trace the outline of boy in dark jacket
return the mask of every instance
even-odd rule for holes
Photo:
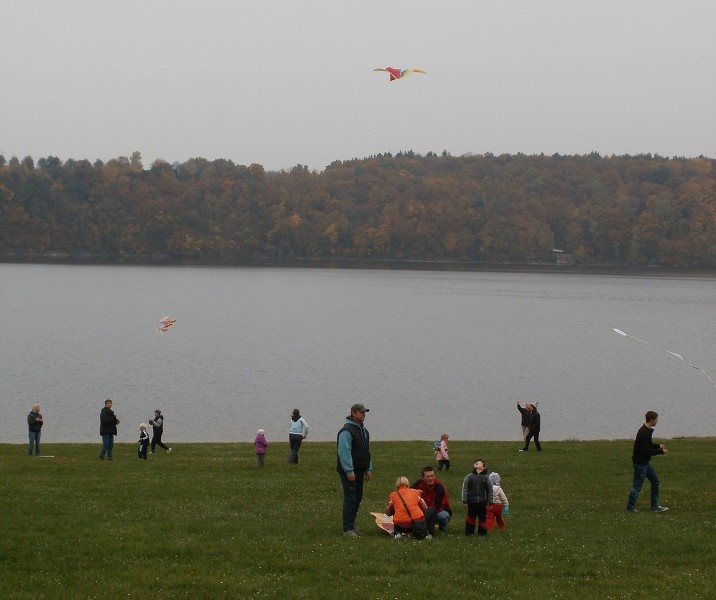
[[[493,489],[488,477],[487,470],[487,466],[484,460],[476,460],[473,465],[473,471],[465,477],[462,489],[462,502],[466,506],[467,510],[465,529],[465,535],[474,535],[476,520],[478,525],[478,535],[487,535],[487,505],[493,502]]]

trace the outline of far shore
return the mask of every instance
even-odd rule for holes
[[[492,263],[440,260],[427,261],[419,260],[319,258],[270,259],[259,258],[250,260],[234,259],[201,260],[154,255],[114,257],[99,255],[78,255],[58,252],[41,254],[22,254],[6,253],[0,254],[0,264],[90,265],[95,266],[166,266],[268,268],[307,268],[444,271],[471,272],[496,272],[574,274],[614,276],[716,278],[716,270],[666,267],[658,266],[535,263]]]

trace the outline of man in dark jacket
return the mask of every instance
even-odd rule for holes
[[[32,409],[27,418],[28,424],[29,443],[28,448],[28,453],[31,457],[34,444],[36,456],[40,456],[40,447],[41,429],[44,423],[43,418],[40,412],[40,404],[35,404]]]
[[[526,452],[529,448],[530,441],[534,438],[535,445],[538,451],[542,451],[539,439],[540,425],[540,415],[535,404],[527,404],[526,407],[529,412],[529,420],[527,436],[526,435],[524,448],[520,450]]]
[[[154,419],[148,421],[153,428],[153,435],[151,443],[151,452],[153,454],[157,445],[169,452],[171,452],[171,448],[165,445],[162,441],[164,417],[159,409],[154,411]]]
[[[435,469],[431,466],[427,466],[422,469],[422,478],[411,485],[411,487],[422,491],[422,497],[428,508],[425,515],[428,526],[428,533],[433,536],[436,522],[442,532],[447,531],[449,521],[452,515],[452,511],[448,493],[446,487],[436,478]]]
[[[354,538],[360,535],[354,525],[362,498],[364,480],[371,480],[372,468],[368,431],[364,426],[365,414],[370,411],[362,404],[358,403],[351,406],[351,415],[347,417],[343,426],[337,436],[337,468],[344,492],[343,513],[343,531],[345,536]]]
[[[648,411],[645,415],[645,422],[638,431],[634,442],[632,460],[633,464],[634,476],[626,510],[630,512],[636,512],[636,504],[645,478],[650,480],[651,488],[651,497],[650,502],[651,510],[655,512],[664,512],[669,510],[659,504],[659,479],[654,468],[650,463],[651,457],[655,455],[666,454],[668,451],[663,444],[656,444],[652,442],[653,428],[658,422],[658,414],[654,411]]]
[[[113,452],[114,438],[117,434],[117,426],[120,422],[116,416],[112,409],[112,399],[107,399],[104,406],[100,414],[100,434],[103,442],[102,449],[99,456],[100,460],[104,460],[106,454],[109,461],[113,460]]]

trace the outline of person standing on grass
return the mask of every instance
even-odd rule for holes
[[[164,418],[159,409],[154,411],[154,419],[148,421],[153,428],[153,435],[151,443],[151,453],[154,453],[157,445],[169,452],[171,452],[171,448],[166,446],[162,441]]]
[[[521,424],[523,439],[523,448],[526,443],[529,430],[530,417],[529,404],[523,408],[518,401],[517,404],[517,409],[521,415]]]
[[[503,519],[503,515],[505,510],[509,511],[509,502],[501,486],[501,479],[499,473],[493,472],[488,476],[493,490],[493,502],[488,505],[487,512],[487,530],[493,530],[496,522],[500,530],[505,529],[505,524]]]
[[[307,436],[309,427],[307,422],[301,415],[299,409],[295,408],[292,413],[289,432],[290,454],[288,461],[289,464],[299,464],[299,460],[298,453],[303,440],[305,440]]]
[[[372,467],[369,440],[369,432],[364,426],[365,414],[370,411],[361,402],[351,406],[351,414],[346,419],[343,426],[337,434],[337,469],[341,482],[344,496],[342,517],[343,531],[344,536],[354,538],[360,535],[355,526],[356,517],[360,506],[363,494],[364,481],[370,481],[372,474]]]
[[[524,452],[528,452],[530,442],[533,438],[538,452],[542,450],[539,439],[540,427],[540,423],[541,419],[535,404],[527,404],[526,406],[529,412],[529,420],[528,431],[525,440],[524,448],[519,451]]]
[[[669,508],[659,505],[659,479],[654,468],[650,463],[651,457],[660,454],[665,455],[668,451],[663,444],[656,444],[652,442],[653,429],[658,421],[658,414],[654,411],[648,411],[645,415],[645,421],[638,431],[635,438],[632,457],[633,469],[633,481],[626,508],[627,512],[636,512],[636,504],[645,479],[650,480],[651,488],[650,507],[653,512],[665,512]]]
[[[450,436],[446,433],[442,433],[439,446],[436,452],[436,457],[438,464],[438,472],[442,471],[444,466],[446,473],[450,469],[451,463],[449,458],[448,447],[447,443]]]
[[[487,535],[487,505],[493,502],[493,488],[488,478],[487,471],[487,466],[484,460],[478,460],[473,463],[473,471],[464,478],[462,490],[462,501],[467,509],[465,528],[465,536],[475,535],[475,526],[477,521],[477,533],[481,536]]]
[[[113,400],[107,399],[104,404],[104,408],[100,412],[100,433],[103,445],[99,457],[100,460],[104,460],[106,455],[109,461],[113,461],[113,452],[114,438],[117,434],[117,426],[120,422],[116,415],[112,410]]]
[[[138,459],[143,460],[147,460],[147,451],[149,443],[149,435],[147,431],[147,424],[141,422],[140,427],[140,431],[138,443]]]
[[[40,455],[40,445],[41,429],[44,423],[43,417],[40,413],[40,405],[35,403],[27,417],[29,441],[28,450],[28,455],[32,456],[33,447],[34,445],[36,457]]]
[[[264,467],[265,457],[266,452],[269,444],[265,437],[265,433],[264,429],[258,429],[256,437],[254,442],[255,446],[256,462],[256,467]]]

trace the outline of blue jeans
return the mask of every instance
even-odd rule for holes
[[[436,523],[443,532],[447,530],[448,526],[451,516],[447,511],[443,510],[443,511],[438,512],[435,518]]]
[[[362,499],[365,475],[363,472],[355,472],[355,481],[349,481],[345,473],[339,472],[344,494],[343,511],[342,515],[344,532],[355,529],[355,522],[359,507]]]
[[[447,531],[448,524],[451,517],[450,513],[444,510],[439,512],[438,513],[436,507],[428,507],[424,512],[425,519],[427,523],[428,533],[433,536],[435,532],[435,525],[438,525],[441,531]]]
[[[644,482],[645,478],[649,480],[651,485],[651,509],[653,510],[659,507],[659,479],[653,466],[649,463],[642,465],[633,463],[634,475],[627,506],[627,511],[632,512],[635,510],[637,501]]]
[[[291,449],[290,455],[288,461],[289,464],[298,464],[299,462],[298,453],[303,440],[303,435],[291,433],[289,436],[290,449]]]
[[[109,460],[113,460],[112,453],[114,441],[114,436],[111,434],[102,434],[102,441],[103,445],[100,454],[100,459],[104,459],[105,453]]]
[[[33,444],[35,447],[35,451],[36,455],[40,455],[40,439],[41,431],[29,431],[29,437],[28,454],[32,455]]]

